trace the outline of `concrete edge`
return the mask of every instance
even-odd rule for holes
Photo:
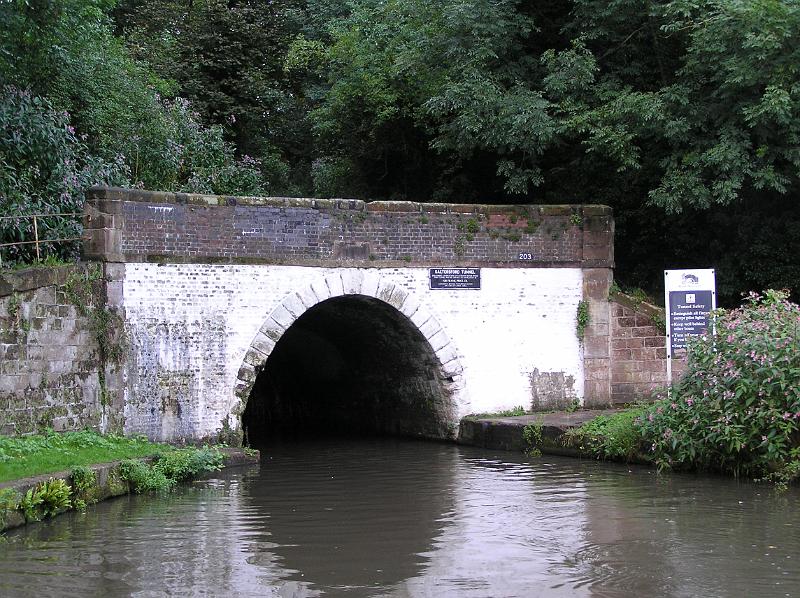
[[[95,487],[91,492],[94,503],[131,493],[128,482],[121,479],[116,475],[116,470],[122,461],[115,461],[86,466],[95,471],[96,479]],[[0,483],[0,490],[11,489],[23,496],[28,490],[52,479],[61,479],[73,486],[71,471],[61,471]],[[223,468],[227,468],[260,463],[260,452],[255,450],[255,454],[248,454],[242,449],[221,447],[217,449],[223,454]],[[20,510],[0,512],[0,532],[40,521],[27,521]],[[138,459],[145,462],[151,462],[154,457],[144,457]],[[74,507],[60,511],[56,515],[75,510]]]

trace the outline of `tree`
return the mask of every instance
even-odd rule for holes
[[[76,238],[80,236],[80,218],[63,215],[82,212],[85,188],[97,184],[127,184],[129,172],[121,161],[106,162],[90,154],[87,147],[77,135],[65,112],[55,110],[47,100],[10,86],[0,87],[0,215],[9,216],[38,214],[46,216],[38,220],[39,239]],[[0,220],[0,242],[6,243],[32,240],[33,223],[30,218]],[[3,262],[28,261],[35,255],[33,247],[26,245],[6,248],[3,252]],[[72,242],[63,244],[46,244],[43,249],[49,254],[55,253],[62,258],[71,258],[77,255],[80,243]]]
[[[105,0],[26,1],[17,0],[0,5],[0,21],[7,26],[0,40],[0,75],[36,96],[47,99],[54,109],[64,111],[71,124],[83,138],[89,152],[105,161],[123,163],[129,168],[131,184],[157,189],[229,193],[258,193],[264,188],[257,162],[250,158],[237,158],[231,145],[224,140],[220,128],[203,126],[185,101],[179,98],[164,99],[161,94],[170,92],[172,86],[132,59],[121,42],[113,36],[108,14],[113,2]]]
[[[269,193],[284,193],[301,190],[290,171],[290,163],[300,165],[307,159],[309,140],[302,127],[305,114],[292,94],[283,67],[286,49],[303,24],[304,15],[297,0],[266,2],[255,0],[226,1],[220,0],[160,0],[153,2],[129,0],[120,5],[114,13],[117,30],[134,56],[146,64],[160,77],[173,83],[176,93],[187,99],[204,124],[222,127],[227,140],[233,143],[239,155],[251,155],[259,159],[265,172]],[[303,174],[293,176],[302,183]]]

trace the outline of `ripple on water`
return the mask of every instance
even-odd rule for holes
[[[389,440],[279,445],[266,450],[262,467],[220,472],[169,497],[125,497],[90,507],[85,515],[73,514],[9,533],[0,550],[0,596],[235,595],[311,596],[323,593],[353,596],[779,596],[800,594],[800,540],[795,532],[800,520],[796,489],[781,496],[762,486],[699,476],[658,476],[648,469],[557,458],[527,459],[522,456],[447,445]]]

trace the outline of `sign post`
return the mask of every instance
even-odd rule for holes
[[[667,384],[672,385],[672,359],[676,350],[685,350],[687,346],[687,338],[692,335],[703,335],[707,330],[710,312],[716,308],[715,269],[696,269],[692,270],[664,270],[667,347]]]

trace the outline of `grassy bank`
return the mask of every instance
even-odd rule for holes
[[[113,435],[101,435],[92,431],[86,430],[80,432],[48,433],[19,437],[0,436],[0,483],[13,480],[56,472],[70,470],[76,467],[127,459],[134,459],[174,450],[169,446],[150,442],[144,437],[125,437]]]
[[[17,438],[0,436],[0,513],[0,530],[47,518],[72,509],[83,510],[89,505],[107,498],[131,492],[167,492],[178,483],[221,468],[225,460],[223,453],[216,447],[193,448],[178,448],[150,442],[142,437],[104,436],[91,431],[60,433],[51,432]]]

